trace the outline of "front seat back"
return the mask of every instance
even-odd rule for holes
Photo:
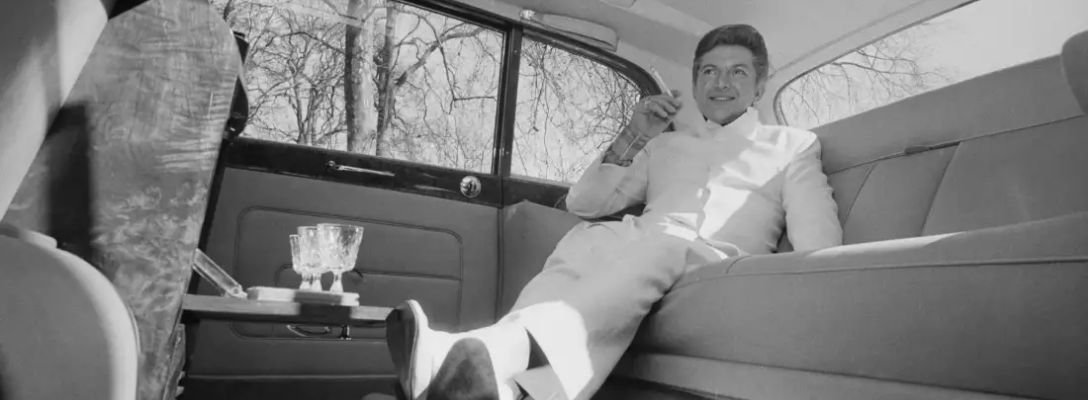
[[[56,248],[51,240],[45,236],[23,233],[21,239],[0,233],[0,392],[0,398],[7,400],[59,400],[63,399],[112,400],[131,400],[136,398],[138,371],[138,338],[135,321],[112,284],[98,270],[74,255]]]
[[[112,6],[113,0],[31,0],[5,2],[4,12],[0,16],[0,71],[0,218],[4,215],[45,136],[51,122],[72,89],[107,22],[107,10]]]

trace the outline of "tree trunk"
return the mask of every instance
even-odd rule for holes
[[[344,79],[345,113],[347,129],[347,148],[348,152],[365,153],[366,138],[374,131],[375,121],[368,111],[373,109],[374,89],[371,80],[367,78],[372,75],[371,64],[367,62],[370,57],[371,24],[368,17],[373,0],[348,0],[348,15],[357,23],[347,25],[345,33],[345,62]],[[376,145],[376,155],[383,155],[380,147]]]
[[[392,121],[395,104],[395,98],[396,87],[394,83],[394,74],[399,51],[399,47],[395,46],[396,38],[396,20],[399,14],[401,5],[395,3],[388,5],[385,22],[383,40],[381,49],[374,55],[374,64],[376,68],[375,83],[378,90],[378,95],[376,107],[377,115],[375,139],[376,137],[376,144],[380,146],[389,131]]]
[[[303,115],[303,103],[298,82],[297,79],[292,87],[292,93],[294,97],[294,115],[299,134],[297,142],[299,144],[307,146],[312,146],[314,143],[314,139],[313,134],[308,127],[306,119]]]

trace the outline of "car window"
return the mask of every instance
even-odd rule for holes
[[[640,87],[616,69],[598,61],[532,38],[524,38],[522,44],[516,108],[514,146],[512,151],[511,172],[516,177],[544,180],[554,183],[574,183],[584,170],[612,141],[625,123],[640,95]]]
[[[1088,2],[1081,0],[979,0],[884,38],[845,55],[793,80],[780,91],[777,104],[783,123],[807,129],[841,119],[912,96],[1030,61],[1057,55],[1063,42],[1075,33],[1088,29]]]
[[[245,67],[251,117],[243,137],[309,146],[486,173],[491,173],[504,36],[500,31],[404,3],[374,0],[289,1],[277,0],[212,0],[213,4],[234,31],[244,34],[250,45]]]

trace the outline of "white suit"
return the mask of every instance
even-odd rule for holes
[[[585,218],[612,214],[633,204],[646,202],[645,212],[641,217],[626,216],[623,221],[578,224],[561,240],[541,271],[523,290],[511,313],[503,319],[520,325],[530,332],[548,358],[549,366],[524,372],[513,378],[535,399],[588,399],[598,389],[628,347],[643,317],[654,303],[689,269],[729,257],[772,253],[786,224],[790,241],[798,251],[841,245],[841,230],[834,201],[819,159],[820,145],[814,133],[786,127],[762,125],[754,108],[725,127],[709,122],[691,131],[666,133],[650,141],[629,167],[594,162],[567,195],[568,210]]]

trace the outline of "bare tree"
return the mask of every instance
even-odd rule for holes
[[[396,37],[398,21],[402,7],[399,3],[392,2],[388,5],[384,28],[381,37],[378,50],[374,55],[373,62],[376,70],[373,79],[373,84],[377,89],[377,97],[375,105],[376,111],[376,123],[375,142],[378,147],[377,155],[386,155],[380,151],[380,144],[390,129],[394,116],[397,83],[406,80],[395,77],[396,64],[399,57],[400,45]]]
[[[222,11],[223,18],[236,30],[246,35],[251,45],[247,59],[247,91],[250,97],[251,122],[246,132],[265,139],[324,147],[336,147],[335,137],[345,131],[344,110],[340,98],[343,94],[343,57],[327,51],[326,44],[343,35],[344,26],[330,23],[320,16],[303,14],[275,3],[252,0],[213,0],[212,4]]]
[[[493,151],[500,69],[503,55],[503,38],[500,32],[390,0],[211,0],[234,30],[247,34],[251,44],[247,65],[252,121],[244,136],[350,151],[462,169],[489,171]],[[569,182],[622,125],[638,96],[638,88],[614,70],[582,57],[528,39],[525,48],[517,118],[518,158],[515,169],[522,174]]]
[[[576,54],[528,39],[524,41],[516,122],[513,172],[551,180],[569,182],[577,178],[585,168],[615,137],[627,120],[640,94],[637,86],[611,68]]]
[[[953,72],[946,68],[934,67],[927,63],[932,49],[924,45],[926,38],[937,32],[938,26],[931,23],[923,23],[863,47],[796,79],[785,87],[779,102],[782,112],[791,125],[808,128],[884,105],[950,83]]]

